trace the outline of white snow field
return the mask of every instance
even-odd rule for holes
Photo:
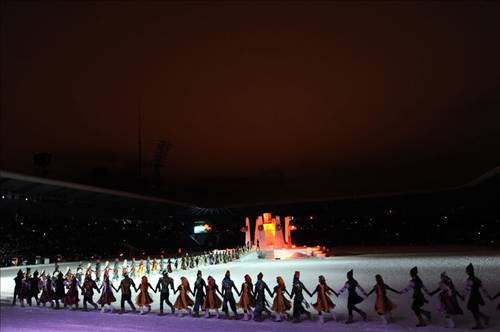
[[[384,325],[374,311],[374,293],[358,306],[369,314],[368,321],[364,322],[355,314],[356,323],[348,325],[344,324],[347,314],[345,292],[340,298],[332,297],[333,302],[336,303],[337,321],[325,320],[325,324],[320,324],[312,307],[308,309],[314,314],[313,320],[305,320],[297,324],[287,321],[277,323],[268,318],[262,322],[209,318],[179,317],[171,315],[168,308],[166,316],[158,316],[159,304],[159,294],[153,294],[154,303],[151,314],[140,315],[129,312],[124,314],[62,310],[54,310],[47,308],[10,306],[14,285],[13,279],[18,268],[1,268],[1,331],[149,331],[246,331],[328,331],[450,331],[444,325],[444,320],[437,310],[438,302],[437,295],[430,299],[426,306],[433,314],[432,322],[427,327],[415,328],[415,318],[410,308],[411,302],[411,293],[400,295],[389,292],[389,297],[399,305],[393,314],[394,321],[388,325]],[[231,270],[231,277],[239,288],[246,273],[250,274],[254,283],[257,279],[257,273],[263,272],[265,280],[272,290],[276,282],[276,276],[283,276],[289,290],[295,270],[301,271],[301,279],[309,290],[315,289],[318,275],[325,275],[328,284],[337,291],[343,286],[346,272],[353,268],[355,277],[367,291],[375,284],[374,275],[378,273],[382,275],[389,286],[402,290],[409,282],[409,269],[415,265],[419,267],[421,277],[429,290],[435,289],[441,272],[446,271],[459,290],[463,291],[465,278],[465,266],[471,261],[475,266],[477,275],[483,282],[490,294],[496,294],[500,289],[500,250],[463,250],[451,252],[442,251],[431,253],[427,250],[418,252],[413,249],[406,248],[398,252],[393,251],[389,254],[371,254],[351,256],[338,256],[326,258],[309,258],[275,261],[258,259],[255,253],[251,253],[236,262],[225,264],[201,267],[205,279],[211,274],[220,284],[226,270]],[[500,331],[500,312],[494,310],[499,299],[493,302],[485,298],[486,303],[482,311],[492,317],[490,325],[485,331]],[[457,327],[454,331],[468,331],[473,325],[473,319],[465,304],[460,302],[465,314],[456,318]],[[187,276],[192,286],[195,279],[196,269],[185,271],[176,271],[171,274],[177,287],[181,276]],[[53,265],[32,267],[32,271],[45,269],[52,271]],[[60,265],[64,272],[68,265],[75,271],[76,263]],[[150,283],[155,286],[159,275],[149,277]],[[173,303],[176,297],[171,294],[170,299]],[[115,309],[119,309],[119,302],[115,302]],[[316,300],[305,297],[310,303]],[[118,301],[121,294],[116,294]]]

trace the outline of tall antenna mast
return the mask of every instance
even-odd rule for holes
[[[142,179],[142,115],[141,102],[141,98],[139,98],[138,107],[138,177]]]

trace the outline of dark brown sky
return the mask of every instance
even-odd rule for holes
[[[2,168],[31,174],[33,152],[53,153],[52,177],[80,180],[95,167],[107,167],[117,179],[136,171],[138,99],[142,100],[144,141],[144,168],[149,173],[156,140],[167,139],[174,144],[163,172],[165,181],[197,190],[201,200],[206,192],[223,200],[228,194],[233,201],[325,196],[429,188],[460,184],[500,164],[500,4],[492,2],[449,3],[336,3],[282,2],[264,3],[110,2],[103,4],[84,2],[2,1],[2,99],[1,138]],[[283,188],[269,195],[272,186]]]

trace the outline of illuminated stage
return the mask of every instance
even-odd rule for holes
[[[284,217],[284,236],[283,233],[283,227],[279,216],[272,217],[271,213],[265,213],[256,219],[254,241],[251,240],[250,220],[246,217],[246,225],[242,230],[246,233],[245,240],[245,245],[250,246],[253,242],[253,247],[257,250],[259,258],[274,259],[287,259],[309,257],[323,257],[327,256],[319,246],[313,247],[297,247],[293,245],[291,235],[293,231],[298,230],[295,226],[291,224],[292,217]]]

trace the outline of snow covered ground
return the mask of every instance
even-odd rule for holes
[[[196,331],[200,330],[211,331],[279,331],[286,329],[290,331],[322,330],[351,331],[416,331],[414,316],[410,309],[411,293],[400,295],[389,293],[389,297],[399,305],[393,314],[394,322],[388,325],[383,325],[374,311],[374,294],[358,306],[369,314],[368,322],[359,321],[359,316],[355,315],[356,323],[346,326],[343,322],[347,317],[346,300],[345,292],[340,298],[332,297],[336,305],[338,322],[328,321],[321,325],[316,319],[312,321],[305,320],[299,324],[288,322],[274,322],[269,319],[262,322],[184,317],[180,318],[172,315],[160,316],[156,315],[159,309],[159,294],[153,294],[154,303],[152,312],[142,316],[130,313],[122,315],[107,313],[60,310],[53,310],[46,308],[10,306],[14,285],[13,281],[17,268],[5,268],[0,270],[1,321],[0,325],[1,331],[122,331],[150,330],[155,331]],[[465,267],[470,261],[475,265],[478,276],[491,294],[496,294],[500,289],[500,251],[491,251],[447,252],[431,253],[427,251],[408,253],[409,249],[402,248],[401,252],[322,258],[309,258],[277,261],[259,260],[253,252],[237,262],[219,265],[201,267],[204,278],[212,275],[220,284],[226,270],[231,270],[231,275],[239,289],[244,275],[249,273],[255,283],[258,272],[263,272],[265,280],[271,288],[275,285],[276,276],[282,276],[290,289],[294,271],[301,270],[301,279],[310,290],[315,289],[318,275],[325,275],[329,285],[336,290],[341,288],[345,280],[345,273],[353,267],[355,277],[367,291],[375,284],[374,275],[378,273],[384,277],[386,283],[396,289],[403,289],[409,281],[409,269],[415,265],[419,267],[421,277],[428,288],[433,290],[437,285],[440,273],[446,271],[461,291],[465,280]],[[444,327],[444,321],[437,311],[438,299],[435,295],[426,306],[433,314],[432,324],[418,331],[450,331]],[[500,331],[500,312],[495,311],[496,303],[487,300],[482,310],[493,318],[488,331]],[[456,331],[468,331],[473,324],[472,316],[461,303],[466,315],[456,318],[457,327]],[[192,285],[195,279],[196,269],[186,271],[176,271],[171,274],[177,287],[181,276],[187,276]],[[150,283],[155,286],[159,275],[150,276]],[[77,264],[60,264],[63,272],[68,265],[74,270]],[[39,270],[45,269],[52,271],[53,265],[35,267]],[[175,295],[170,295],[171,302],[175,301]],[[307,299],[312,303],[316,299]],[[117,302],[114,308],[120,308]]]

